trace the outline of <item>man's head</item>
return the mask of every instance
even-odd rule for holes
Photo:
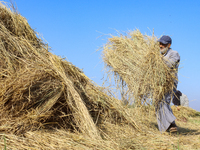
[[[158,41],[160,44],[160,50],[163,55],[170,47],[172,42],[172,40],[169,36],[163,35]]]

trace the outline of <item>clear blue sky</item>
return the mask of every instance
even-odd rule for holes
[[[83,70],[86,75],[95,82],[100,85],[102,85],[103,69],[103,64],[101,58],[101,51],[97,52],[95,51],[107,42],[107,36],[101,36],[105,34],[115,34],[117,30],[121,32],[131,30],[138,29],[143,33],[151,35],[153,29],[156,36],[160,37],[163,34],[171,36],[173,42],[172,45],[172,49],[178,51],[181,57],[181,61],[179,75],[180,82],[177,88],[189,97],[190,103],[190,107],[199,111],[200,111],[200,45],[200,0],[171,0],[165,1],[151,0],[56,0],[12,0],[16,4],[21,15],[25,17],[32,28],[36,31],[40,33],[52,48],[54,54],[64,57],[73,64]]]

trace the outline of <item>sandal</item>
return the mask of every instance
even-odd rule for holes
[[[177,127],[171,127],[169,130],[170,133],[177,132],[177,130],[178,132]]]

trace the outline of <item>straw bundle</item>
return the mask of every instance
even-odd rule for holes
[[[103,89],[94,85],[90,79],[86,77],[82,71],[67,61],[49,52],[49,48],[30,27],[25,18],[1,4],[0,9],[0,88],[0,130],[5,133],[21,135],[27,133],[25,132],[45,128],[60,128],[72,131],[78,131],[83,134],[88,136],[93,139],[102,139],[96,125],[103,123],[103,120],[108,118],[116,122],[120,120],[126,120],[135,127],[137,128],[135,123],[126,112],[119,101],[103,93]]]
[[[113,73],[117,82],[118,86],[123,88],[125,82],[127,89],[125,89],[124,96],[128,96],[129,100],[133,101],[138,104],[145,104],[150,103],[156,105],[162,100],[164,94],[172,90],[174,85],[175,76],[174,75],[175,71],[172,70],[164,63],[163,58],[160,53],[159,45],[156,41],[157,39],[154,35],[150,36],[144,35],[138,30],[130,32],[127,35],[113,36],[109,38],[107,43],[103,49],[103,60],[107,69],[109,74]]]

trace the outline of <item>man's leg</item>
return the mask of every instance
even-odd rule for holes
[[[176,117],[173,114],[172,110],[169,104],[170,104],[172,95],[172,93],[169,93],[165,95],[165,99],[162,101],[161,101],[159,105],[156,113],[158,125],[159,130],[162,132],[167,130],[170,126],[170,125],[175,127],[176,123],[175,125],[175,121]]]

